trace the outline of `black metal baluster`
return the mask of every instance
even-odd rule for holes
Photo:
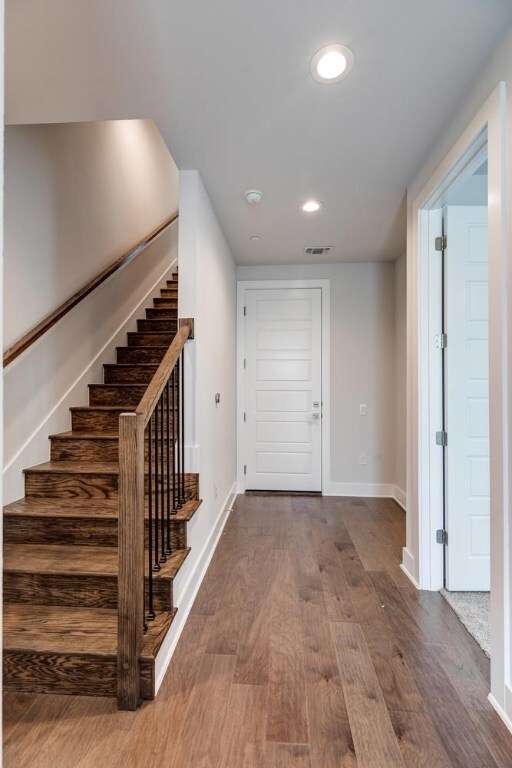
[[[184,372],[185,368],[184,361],[184,352],[182,349],[181,356],[181,445],[182,467],[182,472],[181,495],[180,501],[182,505],[186,502],[185,482],[185,407],[185,395]]]
[[[164,472],[164,398],[164,394],[162,393],[159,400],[160,412],[160,467],[161,485],[160,508],[161,517],[160,521],[161,527],[161,547],[160,562],[162,563],[166,562],[165,547],[165,495],[167,479]]]
[[[154,443],[155,465],[155,526],[154,530],[155,536],[155,542],[153,564],[153,571],[160,572],[159,557],[159,536],[158,523],[159,501],[159,492],[160,488],[159,475],[159,432],[159,425],[158,402],[154,412],[155,426],[154,431],[155,439]]]
[[[177,459],[177,487],[176,508],[180,509],[182,505],[181,500],[182,493],[181,491],[182,469],[181,440],[181,422],[180,415],[181,411],[180,406],[180,401],[181,397],[180,392],[180,357],[176,362],[176,374],[175,378],[176,394],[176,437]]]
[[[167,466],[166,489],[167,493],[166,498],[166,512],[167,534],[167,539],[166,554],[171,555],[171,527],[170,516],[171,512],[170,501],[170,484],[171,480],[170,457],[171,446],[170,433],[170,393],[169,389],[170,385],[170,381],[168,380],[165,388],[166,398],[166,415],[167,437]]]
[[[176,386],[175,368],[173,368],[171,376],[172,410],[172,472],[173,494],[173,513],[177,513],[177,500],[176,477],[176,403],[175,384]]]
[[[153,539],[152,524],[153,502],[152,460],[153,455],[152,446],[152,419],[150,418],[148,425],[148,542],[149,562],[148,585],[148,610],[147,619],[150,621],[154,619],[155,615],[153,607],[153,592],[152,551]]]

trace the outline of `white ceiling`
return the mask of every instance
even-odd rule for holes
[[[6,122],[15,123],[154,117],[180,169],[199,168],[238,264],[300,263],[311,260],[302,251],[308,245],[335,245],[331,261],[387,260],[396,258],[405,248],[405,190],[423,157],[512,20],[512,0],[215,0],[74,0],[6,0]],[[336,42],[348,45],[356,55],[354,68],[348,79],[327,87],[314,82],[309,73],[310,59],[319,47]],[[324,210],[309,218],[298,211],[298,203],[311,196],[324,201]],[[261,206],[247,206],[242,193],[253,186],[264,190]],[[260,234],[261,243],[250,243],[251,234]]]

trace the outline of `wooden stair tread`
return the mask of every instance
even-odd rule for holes
[[[118,617],[117,610],[107,609],[93,609],[62,606],[44,606],[25,604],[5,604],[3,616],[4,638],[4,650],[21,651],[40,653],[54,653],[103,656],[117,656],[117,627]],[[144,637],[141,659],[154,657],[177,611],[160,611],[153,622],[148,622],[148,630]]]
[[[103,547],[64,545],[22,544],[5,544],[4,551],[4,572],[19,572],[35,574],[52,574],[56,575],[67,574],[86,576],[94,575],[115,576],[118,572],[118,552],[116,547]],[[165,563],[161,563],[161,571],[153,573],[154,579],[173,579],[176,575],[189,553],[189,548],[182,550],[175,550]]]
[[[111,440],[113,439],[118,440],[119,435],[118,431],[114,432],[87,432],[72,430],[63,432],[51,434],[48,439],[73,440]]]
[[[96,474],[105,475],[103,474],[115,475],[119,475],[119,466],[117,462],[97,462],[75,461],[47,461],[22,470],[26,473],[64,473]]]
[[[86,405],[80,406],[71,406],[69,411],[99,411],[114,412],[116,411],[120,413],[126,412],[130,412],[134,411],[136,406],[128,405],[92,405],[94,406]]]
[[[24,498],[11,503],[4,507],[4,515],[44,517],[50,516],[68,518],[93,518],[118,519],[118,499],[94,499],[76,498],[72,499],[66,498]],[[188,522],[202,503],[200,499],[189,499],[176,514],[171,516],[173,521]],[[146,518],[148,515],[147,504],[146,506]]]

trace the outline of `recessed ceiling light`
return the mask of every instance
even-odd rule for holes
[[[344,45],[330,45],[319,50],[312,59],[311,64],[311,72],[312,76],[317,82],[325,84],[332,84],[338,82],[346,77],[352,69],[354,62],[354,57],[352,51]]]
[[[251,242],[256,242],[254,243],[261,241],[261,237],[257,235],[251,235],[250,238]]]
[[[301,203],[299,207],[301,211],[308,213],[313,213],[319,211],[324,205],[319,201],[311,199]]]

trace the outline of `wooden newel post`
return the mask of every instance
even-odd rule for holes
[[[119,492],[118,547],[119,566],[118,577],[118,646],[117,697],[119,710],[136,710],[140,697],[140,683],[139,660],[143,640],[145,579],[144,574],[144,485],[145,478],[144,457],[144,415],[140,413],[121,414],[119,421]]]

